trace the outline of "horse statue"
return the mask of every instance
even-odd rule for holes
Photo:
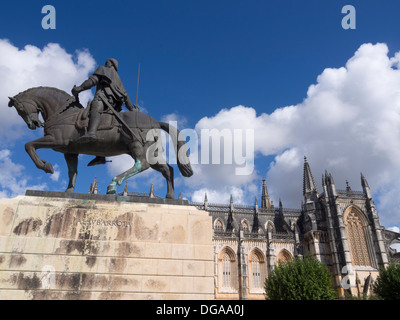
[[[84,110],[78,99],[59,89],[50,87],[39,87],[29,89],[9,98],[9,107],[14,107],[30,129],[33,130],[40,127],[44,127],[44,136],[38,139],[25,144],[25,149],[37,167],[47,173],[54,173],[53,166],[48,162],[39,158],[36,150],[42,148],[50,148],[55,151],[63,153],[68,167],[69,184],[65,192],[74,192],[77,175],[78,159],[78,154],[85,154],[106,157],[128,154],[133,158],[135,162],[133,167],[113,178],[107,189],[107,194],[115,194],[117,186],[122,184],[125,180],[151,167],[163,175],[167,183],[167,191],[166,198],[174,200],[174,170],[160,155],[161,151],[154,147],[155,143],[161,143],[160,136],[154,133],[161,129],[169,133],[174,144],[178,168],[183,176],[190,177],[193,173],[189,159],[186,143],[176,128],[166,123],[157,121],[150,116],[135,110],[133,111],[119,112],[119,122],[114,115],[105,113],[102,117],[102,123],[98,130],[98,139],[89,143],[83,143],[76,142],[82,135],[86,129],[85,125],[82,121],[82,114]],[[41,113],[44,124],[39,119],[39,113]]]

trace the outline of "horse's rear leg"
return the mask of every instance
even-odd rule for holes
[[[108,187],[107,190],[107,194],[115,194],[116,192],[117,185],[121,185],[124,181],[137,174],[149,168],[150,166],[146,160],[145,158],[137,158],[133,167],[117,176],[113,178],[111,183]]]
[[[116,185],[121,185],[124,181],[133,176],[143,171],[148,169],[150,166],[146,158],[145,148],[137,141],[136,141],[129,144],[128,146],[130,153],[129,153],[135,161],[135,163],[133,167],[119,175],[113,178],[111,183],[107,189],[107,194],[116,194]]]
[[[151,168],[158,171],[163,175],[167,182],[167,193],[166,198],[171,199],[175,199],[174,190],[174,172],[172,167],[168,164],[162,164],[156,163],[158,164],[151,165]]]
[[[68,169],[69,183],[66,192],[74,192],[75,185],[77,176],[78,158],[78,154],[71,154],[67,153],[63,155],[67,163]]]

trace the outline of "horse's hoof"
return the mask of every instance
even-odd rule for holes
[[[175,197],[172,193],[172,196],[171,194],[167,194],[166,197],[166,199],[175,199]]]
[[[73,193],[74,192],[74,188],[68,188],[68,190],[67,188],[65,192],[68,193]]]
[[[54,172],[53,165],[52,167],[51,163],[47,163],[49,162],[45,163],[43,170],[47,173],[53,174]]]

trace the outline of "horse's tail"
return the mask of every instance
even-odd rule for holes
[[[193,175],[193,171],[190,162],[186,142],[183,138],[179,130],[173,126],[167,123],[163,122],[159,122],[161,129],[169,133],[174,144],[176,157],[177,157],[177,164],[179,169],[181,173],[184,177],[189,177]]]

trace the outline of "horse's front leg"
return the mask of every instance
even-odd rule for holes
[[[51,148],[55,146],[56,146],[56,142],[53,136],[48,135],[43,137],[25,144],[25,149],[35,164],[37,168],[43,170],[47,173],[49,173],[53,174],[54,172],[53,166],[49,163],[45,161],[40,159],[36,151],[37,149],[44,148]]]

